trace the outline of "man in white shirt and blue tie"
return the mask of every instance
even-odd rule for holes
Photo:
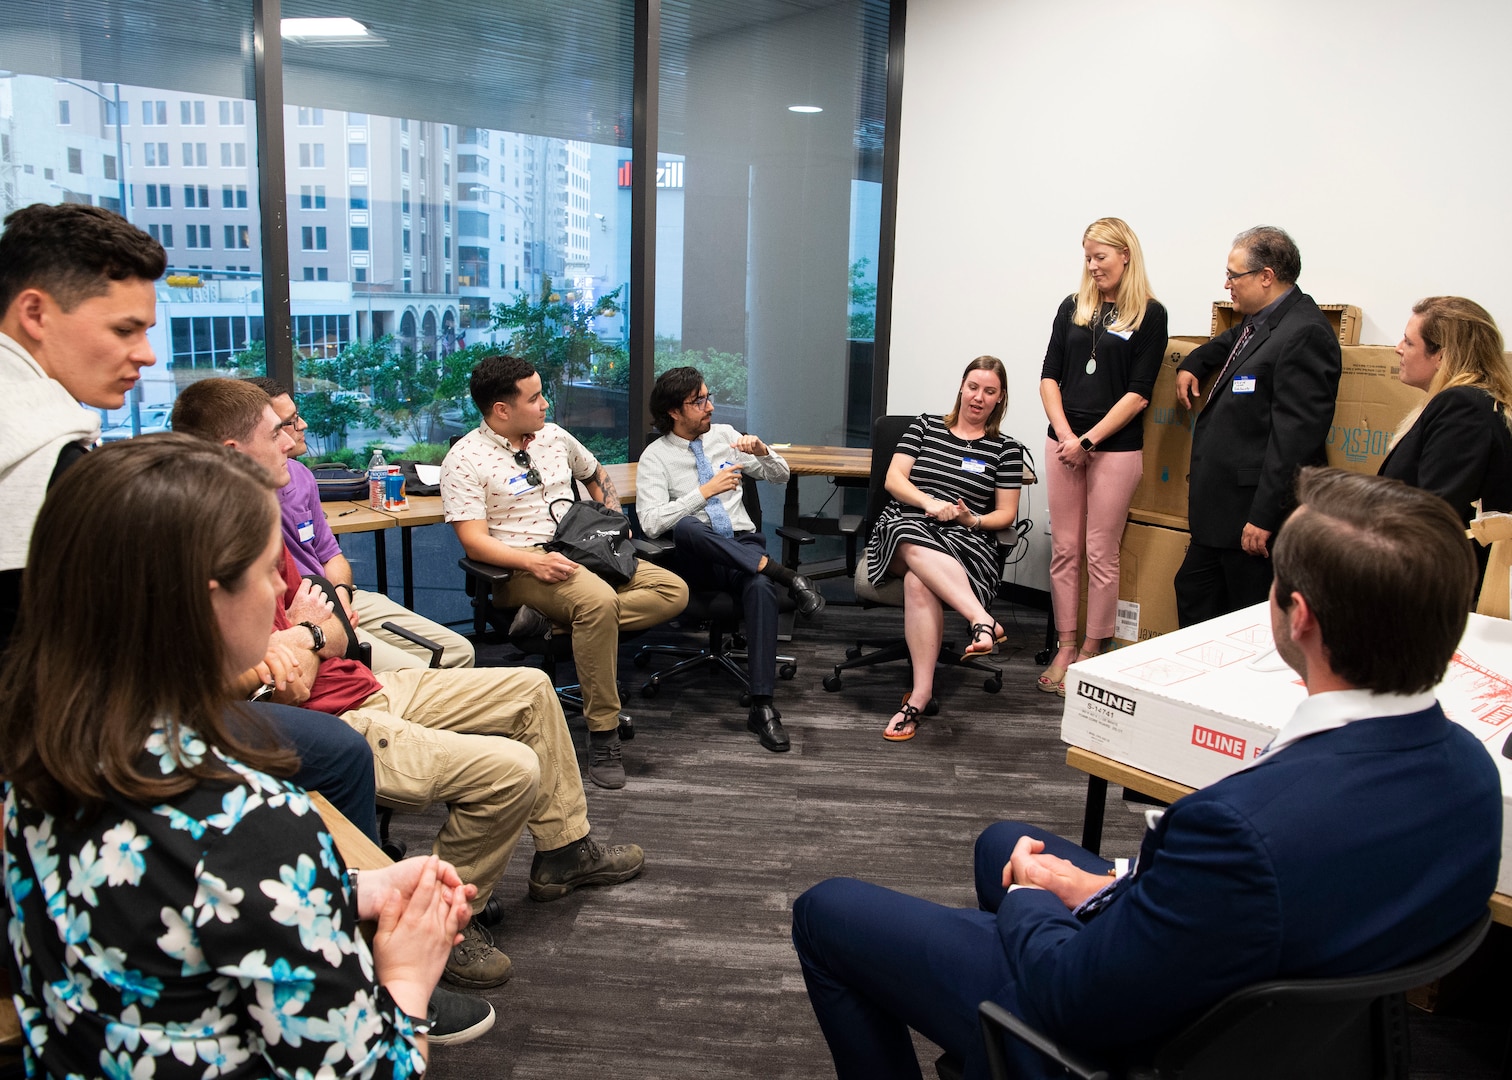
[[[674,541],[673,568],[692,586],[741,593],[745,613],[751,704],[747,726],[770,752],[788,751],[791,745],[773,701],[778,623],[778,586],[786,589],[802,615],[811,616],[822,609],[825,600],[810,581],[766,554],[765,537],[748,516],[741,497],[744,474],[781,484],[789,478],[788,464],[758,437],[712,421],[714,404],[699,370],[682,366],[660,375],[649,396],[652,417],[662,437],[649,445],[638,462],[636,514],[648,538],[670,533]]]

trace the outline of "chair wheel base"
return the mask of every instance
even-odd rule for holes
[[[838,673],[823,676],[822,685],[824,690],[830,692],[837,692],[843,687],[843,681],[840,675]]]

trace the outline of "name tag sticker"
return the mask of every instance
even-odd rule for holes
[[[299,542],[304,543],[309,543],[313,541],[315,534],[313,519],[309,519],[298,523],[296,527]]]
[[[1111,327],[1107,329],[1107,333],[1122,340],[1129,340],[1132,334],[1133,330],[1118,330]]]
[[[514,495],[522,495],[532,490],[532,486],[524,472],[511,478],[507,482],[506,487],[509,494]]]
[[[1240,375],[1234,377],[1231,388],[1233,393],[1238,394],[1251,394],[1255,392],[1256,388],[1256,377],[1252,375],[1246,376]]]
[[[964,471],[977,474],[984,474],[987,469],[987,463],[983,460],[967,457],[963,457],[961,466]]]

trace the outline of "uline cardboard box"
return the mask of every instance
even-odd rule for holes
[[[1318,307],[1331,324],[1341,345],[1357,345],[1360,337],[1362,313],[1358,306],[1338,304],[1319,304]],[[1242,318],[1234,309],[1232,301],[1215,301],[1212,306],[1211,335],[1215,337],[1238,323]]]
[[[1194,787],[1203,787],[1255,760],[1307,694],[1300,680],[1273,649],[1268,605],[1263,603],[1078,663],[1067,671],[1062,740],[1141,770]],[[1512,762],[1499,753],[1512,728],[1512,622],[1474,614],[1437,695],[1448,716],[1472,732],[1486,747],[1501,774],[1504,812],[1503,855],[1497,891],[1512,892]]]
[[[1399,382],[1399,360],[1393,348],[1382,346],[1347,346],[1342,349],[1341,375],[1334,417],[1326,441],[1327,464],[1351,471],[1373,475],[1379,470],[1399,422],[1425,399],[1423,393]],[[1180,529],[1187,529],[1188,470],[1190,465],[1192,413],[1178,404],[1175,393],[1176,370],[1196,346],[1208,339],[1174,336],[1168,346],[1145,418],[1144,473],[1130,506],[1130,520]],[[1203,387],[1204,401],[1211,387]]]
[[[1126,524],[1120,544],[1120,573],[1114,637],[1115,645],[1124,646],[1171,632],[1178,627],[1174,591],[1174,577],[1184,558],[1189,542],[1187,532],[1132,522]],[[1086,633],[1087,583],[1084,563],[1078,625],[1078,639]]]

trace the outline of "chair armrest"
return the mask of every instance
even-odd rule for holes
[[[675,543],[669,535],[653,538],[638,537],[633,539],[632,543],[636,550],[637,554],[653,560],[670,552],[675,549]]]
[[[838,519],[838,529],[841,534],[847,536],[853,536],[859,534],[864,522],[864,515],[854,514],[841,514]]]
[[[807,531],[796,527],[780,526],[775,529],[777,535],[787,541],[791,541],[800,545],[807,545],[815,542],[815,536]]]
[[[1008,1078],[1010,1074],[1003,1049],[1001,1037],[1003,1033],[1011,1034],[1059,1064],[1071,1075],[1082,1080],[1109,1080],[1110,1072],[1096,1067],[1065,1050],[1046,1036],[992,1001],[982,1001],[979,1006],[979,1018],[991,1075],[995,1078]]]
[[[493,585],[507,581],[513,574],[512,570],[493,564],[483,562],[466,557],[458,559],[458,566],[471,576]]]
[[[391,621],[386,621],[380,624],[381,628],[402,638],[430,652],[431,656],[429,667],[434,669],[441,666],[440,662],[444,651],[444,645],[405,628]]]

